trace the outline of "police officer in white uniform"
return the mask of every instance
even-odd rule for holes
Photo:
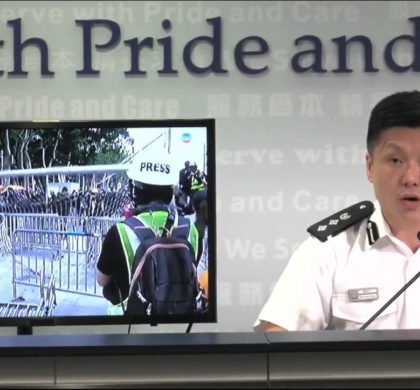
[[[363,328],[374,329],[397,329],[420,328],[420,278],[412,283],[407,283],[420,272],[420,257],[418,233],[420,229],[420,91],[395,93],[383,99],[373,108],[368,127],[366,165],[368,179],[373,185],[377,201],[360,203],[335,214],[308,228],[311,236],[304,241],[293,255],[258,317],[253,329],[260,331],[304,330],[322,330],[326,329],[351,330]],[[406,284],[410,285],[394,300],[390,299]]]

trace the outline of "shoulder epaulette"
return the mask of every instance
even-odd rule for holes
[[[374,206],[372,202],[368,201],[362,201],[338,212],[310,226],[307,231],[324,243],[330,236],[335,236],[360,221],[370,216],[374,210]]]

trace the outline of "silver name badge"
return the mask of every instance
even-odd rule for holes
[[[366,288],[352,289],[348,290],[348,297],[350,302],[365,302],[377,300],[379,297],[379,292],[377,287],[372,287],[370,288]]]

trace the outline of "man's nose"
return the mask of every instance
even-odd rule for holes
[[[415,186],[419,186],[420,182],[420,166],[417,164],[410,164],[405,171],[403,177],[403,185],[408,187]]]

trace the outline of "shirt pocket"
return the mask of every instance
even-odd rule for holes
[[[347,294],[338,294],[333,296],[332,305],[332,317],[330,326],[334,329],[358,329],[372,317],[387,301],[386,299],[378,299],[374,301],[366,302],[349,302],[347,298]],[[394,300],[366,329],[388,329],[396,328],[397,320],[397,304]]]

